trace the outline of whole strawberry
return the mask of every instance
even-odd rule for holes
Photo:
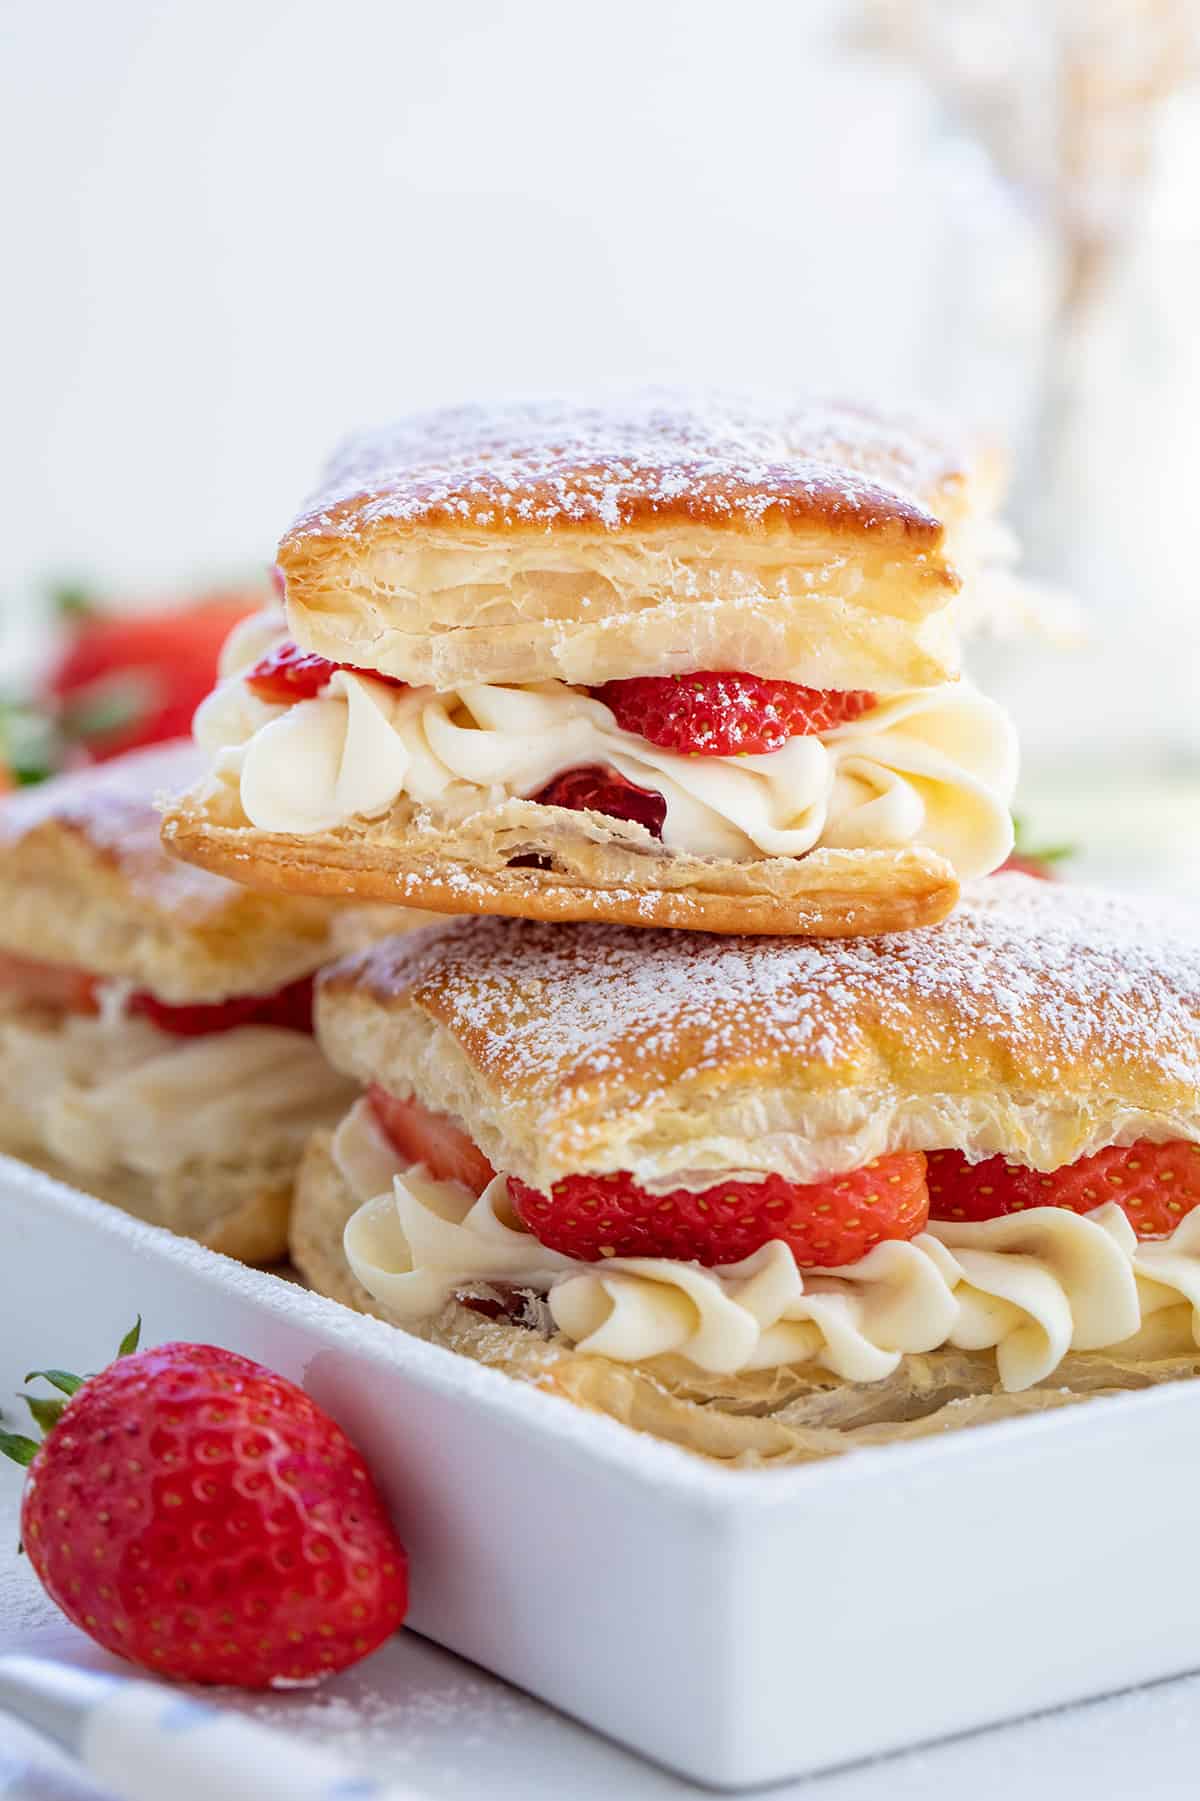
[[[67,637],[46,676],[43,697],[67,746],[85,760],[102,761],[139,747],[187,735],[196,708],[215,683],[220,649],[235,624],[264,603],[264,594],[252,589],[237,589],[201,597],[190,604],[165,606],[151,611],[122,612],[94,610],[73,596]]]
[[[36,1421],[48,1430],[43,1442],[0,1433],[0,1449],[29,1466],[21,1517],[23,1546],[48,1593],[72,1621],[106,1649],[165,1677],[250,1688],[309,1681],[347,1667],[374,1650],[402,1623],[407,1603],[407,1561],[362,1456],[339,1427],[295,1385],[247,1358],[213,1346],[176,1343],[136,1353],[136,1327],[113,1365],[85,1381],[58,1370],[36,1371],[68,1399],[26,1398]]]

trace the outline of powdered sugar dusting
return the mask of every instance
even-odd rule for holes
[[[349,1764],[378,1773],[381,1768],[398,1772],[432,1755],[445,1768],[460,1759],[465,1769],[474,1768],[492,1740],[519,1727],[535,1706],[495,1678],[408,1634],[389,1643],[368,1668],[349,1671],[304,1697],[243,1700],[240,1710],[261,1721],[327,1744]]]
[[[381,945],[355,965],[359,982],[385,998],[407,996],[448,1028],[473,1060],[501,1085],[548,1102],[570,1090],[628,1091],[640,1102],[690,1072],[720,1071],[725,1079],[771,1062],[803,1069],[817,1086],[824,1066],[830,1085],[879,1078],[892,1055],[910,1065],[968,1061],[981,1080],[1020,1086],[1028,1068],[1044,1083],[1060,1078],[1096,1092],[1171,1095],[1200,1111],[1200,934],[1187,914],[1096,891],[1003,875],[978,884],[944,925],[907,934],[843,940],[740,938],[586,925],[567,927],[487,918]]]
[[[774,399],[653,389],[625,398],[596,403],[569,397],[451,408],[412,416],[349,439],[334,456],[318,492],[284,540],[359,533],[379,522],[464,525],[495,529],[587,527],[613,531],[665,517],[744,527],[817,516],[827,524],[844,520],[863,530],[887,528],[936,543],[942,525],[934,510],[963,471],[963,458],[931,429],[858,406],[794,397]]]
[[[156,799],[163,794],[177,795],[202,775],[206,758],[188,739],[138,750],[98,765],[54,777],[47,782],[7,794],[0,805],[0,855],[19,860],[23,843],[43,831],[67,830],[82,839],[96,855],[119,866],[132,891],[182,920],[206,916],[237,899],[238,889],[224,878],[171,857],[162,847]]]

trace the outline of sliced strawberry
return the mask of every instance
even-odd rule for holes
[[[269,994],[239,996],[217,1003],[170,1005],[147,991],[133,992],[127,1003],[128,1012],[147,1018],[162,1030],[182,1036],[196,1036],[229,1030],[248,1023],[266,1024],[307,1033],[312,1033],[312,979],[310,975]],[[99,1011],[98,990],[101,978],[77,968],[0,953],[0,993],[28,1004],[38,1004],[77,1014],[94,1014]]]
[[[700,671],[680,676],[634,678],[609,682],[591,692],[612,711],[620,727],[666,749],[692,755],[729,756],[766,753],[779,749],[794,736],[818,734],[854,720],[876,704],[874,694],[864,691],[817,690],[784,680],[762,678],[744,673]]]
[[[468,1135],[450,1116],[429,1111],[414,1099],[400,1099],[374,1083],[367,1090],[368,1099],[379,1125],[400,1155],[411,1164],[423,1164],[436,1180],[457,1181],[477,1196],[494,1179],[495,1171]]]
[[[145,1017],[165,1032],[188,1037],[210,1035],[250,1024],[269,1025],[305,1033],[312,1033],[313,986],[311,977],[306,977],[271,994],[239,996],[217,1003],[170,1006],[144,990],[131,995],[128,1011]]]
[[[246,683],[263,699],[270,702],[287,704],[314,697],[339,669],[350,670],[395,687],[405,687],[404,682],[374,670],[355,669],[354,665],[333,662],[312,652],[305,651],[288,638],[267,654],[245,676]]]
[[[262,605],[262,593],[237,591],[213,596],[191,607],[125,615],[95,613],[84,616],[48,675],[45,689],[65,737],[84,748],[92,760],[103,760],[134,748],[187,735],[197,706],[214,685],[220,648],[236,622]]]
[[[247,683],[261,699],[271,702],[285,704],[314,697],[328,682],[338,665],[314,653],[303,651],[289,638],[270,651],[253,667],[245,678]]]
[[[543,790],[530,798],[540,803],[572,810],[591,810],[612,817],[634,821],[642,825],[655,837],[660,837],[668,808],[664,796],[635,785],[611,768],[600,766],[583,766],[556,776]]]
[[[886,1155],[854,1171],[801,1185],[771,1174],[761,1181],[722,1181],[698,1193],[682,1188],[663,1194],[650,1194],[625,1174],[565,1177],[547,1195],[510,1176],[509,1190],[521,1221],[543,1244],[566,1255],[593,1262],[608,1256],[660,1257],[717,1266],[740,1261],[772,1239],[785,1242],[803,1267],[836,1267],[855,1261],[883,1239],[909,1239],[924,1227],[928,1207],[923,1153]]]
[[[1037,1207],[1054,1206],[1085,1214],[1111,1200],[1122,1208],[1139,1239],[1161,1238],[1173,1232],[1184,1215],[1200,1204],[1200,1146],[1183,1140],[1159,1144],[1140,1142],[1128,1147],[1111,1147],[1047,1174],[995,1157],[971,1165],[958,1151],[937,1151],[927,1155],[931,1218],[945,1221],[981,1221]]]
[[[285,986],[272,995],[263,997],[255,1022],[309,1034],[313,1033],[313,977],[309,975]]]
[[[25,958],[0,952],[0,994],[25,1004],[42,1005],[77,1014],[95,1014],[98,1010],[96,978],[88,972],[71,966]]]

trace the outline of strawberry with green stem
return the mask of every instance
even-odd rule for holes
[[[45,1589],[69,1618],[104,1648],[164,1677],[253,1688],[315,1680],[364,1658],[400,1625],[407,1605],[407,1561],[364,1460],[337,1424],[294,1384],[247,1358],[214,1346],[175,1343],[139,1351],[136,1326],[109,1367],[86,1380],[59,1369],[30,1372],[25,1381],[45,1380],[56,1393],[23,1397],[44,1439],[0,1431],[0,1451],[29,1469],[21,1507],[22,1543]]]

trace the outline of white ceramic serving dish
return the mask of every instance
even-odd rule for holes
[[[139,1311],[148,1343],[190,1337],[233,1347],[297,1379],[360,1441],[385,1487],[413,1562],[412,1627],[652,1758],[701,1782],[732,1788],[778,1780],[1200,1666],[1200,1569],[1189,1555],[1200,1435],[1200,1387],[1183,1384],[788,1471],[736,1472],[715,1467],[261,1273],[251,1272],[0,1158],[0,1391],[12,1389],[31,1366],[96,1367]]]

